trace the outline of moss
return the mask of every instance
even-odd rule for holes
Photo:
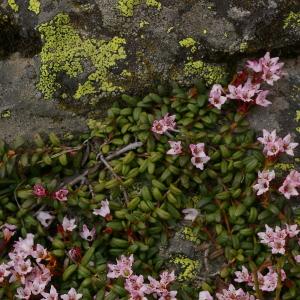
[[[135,7],[139,5],[144,1],[141,0],[119,0],[117,6],[118,10],[120,11],[122,15],[126,17],[130,17],[133,16],[134,10]],[[153,7],[158,9],[159,11],[161,8],[161,3],[155,0],[146,0],[146,5],[149,7]]]
[[[18,12],[19,11],[19,7],[18,4],[16,4],[15,0],[8,0],[8,4],[11,8],[13,11]]]
[[[48,23],[42,24],[39,28],[44,44],[41,53],[41,63],[40,78],[37,87],[44,95],[45,99],[51,99],[56,91],[62,86],[56,80],[58,74],[65,74],[70,78],[74,78],[84,71],[82,63],[83,60],[90,60],[95,70],[90,74],[85,82],[79,85],[73,98],[78,99],[85,95],[92,94],[98,92],[103,92],[122,91],[123,89],[109,81],[109,69],[116,65],[116,61],[126,58],[126,54],[123,46],[125,42],[124,38],[114,37],[110,41],[91,39],[82,39],[70,23],[70,19],[68,15],[61,13]]]
[[[188,227],[184,227],[182,230],[182,232],[184,236],[185,239],[194,243],[199,244],[201,242],[198,238],[196,234],[193,232],[192,228]]]
[[[184,71],[185,75],[189,76],[194,75],[198,75],[202,77],[206,82],[209,86],[215,83],[224,83],[226,80],[227,75],[226,71],[224,67],[206,63],[200,60],[194,61],[189,57],[187,62],[184,67]]]
[[[294,164],[288,163],[278,163],[275,165],[275,169],[278,169],[284,171],[288,171],[294,168]]]
[[[179,43],[181,47],[190,48],[191,50],[191,52],[195,52],[197,48],[196,47],[197,42],[193,39],[193,38],[189,37],[184,39],[180,41],[179,42]]]
[[[286,29],[288,28],[295,29],[300,27],[300,12],[294,13],[296,12],[290,12],[288,16],[284,20],[284,24],[283,28]]]
[[[194,279],[197,273],[197,269],[198,271],[200,267],[200,262],[189,258],[182,255],[179,256],[174,258],[172,261],[174,263],[180,267],[181,271],[178,275],[178,277],[177,277],[179,281],[183,281],[190,280]]]
[[[29,0],[29,4],[28,9],[38,15],[40,12],[40,1],[38,0]]]

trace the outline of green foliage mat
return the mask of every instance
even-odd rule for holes
[[[35,236],[35,242],[43,245],[51,253],[53,277],[51,282],[61,294],[73,287],[84,295],[83,299],[90,299],[97,294],[97,299],[104,299],[104,290],[109,293],[105,299],[127,298],[122,279],[111,281],[106,278],[108,262],[113,262],[121,255],[135,254],[134,270],[136,274],[150,275],[157,278],[159,273],[166,268],[166,263],[160,255],[160,247],[166,246],[176,227],[183,218],[182,209],[192,207],[200,210],[201,216],[192,226],[201,242],[209,242],[224,256],[227,263],[220,272],[221,281],[230,282],[234,271],[250,261],[258,266],[270,255],[268,249],[259,243],[256,233],[262,230],[264,224],[272,224],[281,218],[289,221],[292,211],[281,197],[269,203],[261,203],[257,200],[252,187],[257,177],[257,171],[264,167],[265,160],[255,135],[244,115],[238,112],[236,104],[232,101],[221,111],[208,104],[208,91],[201,82],[196,87],[186,90],[174,85],[170,90],[159,86],[157,93],[150,93],[142,99],[123,95],[122,101],[115,102],[104,121],[89,120],[90,132],[63,143],[52,133],[46,142],[37,134],[34,139],[36,145],[29,148],[20,138],[12,148],[0,142],[0,223],[16,224],[18,229],[14,239],[32,232]],[[169,148],[168,140],[181,140],[185,150],[192,143],[205,143],[205,150],[210,159],[203,172],[192,165],[188,151],[181,155],[173,156],[165,154]],[[172,289],[178,289],[178,299],[197,299],[201,285],[213,291],[217,281],[212,277],[203,284],[197,281],[192,284],[174,283]],[[165,135],[156,135],[150,130],[153,122],[167,113],[176,114],[177,132],[172,132],[172,138]],[[42,183],[51,193],[64,186],[69,189],[68,202],[59,202],[50,196],[39,199],[32,194],[33,185]],[[67,237],[58,230],[64,216],[76,219],[77,228]],[[36,218],[35,213],[40,210],[49,211],[56,217],[49,228],[44,228]],[[108,198],[112,216],[109,220],[93,214],[93,209],[101,207],[101,201]],[[84,223],[91,229],[95,225],[97,234],[94,242],[90,243],[82,239],[79,234]],[[75,263],[68,258],[68,251],[75,246],[81,249],[82,259]],[[0,293],[5,296],[17,288],[15,283],[2,286]],[[139,141],[143,145],[119,155],[117,151]],[[13,242],[1,248],[2,261],[6,261]],[[297,290],[297,283],[292,289],[286,290],[284,299],[293,299],[289,295]]]

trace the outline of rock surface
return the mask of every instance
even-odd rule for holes
[[[141,94],[158,83],[173,80],[189,85],[194,79],[201,77],[205,79],[208,85],[225,80],[228,73],[232,73],[240,60],[245,57],[258,56],[268,50],[283,57],[295,57],[299,55],[300,33],[300,5],[298,0],[269,0],[265,1],[233,0],[187,0],[183,1],[155,0],[11,0],[3,0],[0,5],[0,89],[0,122],[1,136],[10,141],[16,134],[27,135],[37,131],[55,131],[60,133],[85,130],[85,121],[89,116],[102,115],[112,99],[122,92]],[[274,104],[274,114],[288,105],[285,100],[299,93],[299,81],[289,84],[294,88],[280,91],[282,86],[278,85],[279,104]],[[295,76],[299,73],[296,59],[290,58],[289,67]],[[282,113],[281,118],[272,117],[279,122],[286,123]]]

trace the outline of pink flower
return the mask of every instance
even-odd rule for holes
[[[239,283],[243,283],[244,282],[248,284],[252,284],[253,282],[252,276],[249,272],[247,268],[244,266],[242,266],[242,271],[236,271],[235,273],[236,277],[237,278],[233,280],[237,282]]]
[[[164,122],[164,120],[156,120],[153,122],[152,129],[151,129],[154,133],[161,134],[162,134],[166,132],[167,131],[167,127]]]
[[[295,196],[299,195],[297,189],[300,185],[300,173],[294,170],[292,170],[286,178],[283,183],[279,190],[287,199],[290,199],[291,196]]]
[[[0,283],[4,283],[3,282],[7,276],[8,277],[11,274],[9,270],[8,269],[9,267],[3,263],[0,266]]]
[[[196,144],[190,144],[189,147],[191,151],[193,156],[200,157],[204,157],[207,155],[204,153],[204,149],[205,145],[204,143],[200,143]]]
[[[14,247],[15,253],[19,256],[25,257],[31,255],[32,251],[33,251],[34,239],[34,235],[30,233],[28,234],[27,234],[25,239],[19,238],[19,241],[15,242]]]
[[[41,198],[46,196],[47,195],[47,191],[46,190],[43,186],[44,185],[39,184],[35,184],[33,188],[33,194],[37,197]]]
[[[154,294],[155,297],[160,299],[169,300],[176,300],[176,297],[177,291],[169,291],[169,284],[175,280],[175,275],[173,270],[172,272],[164,271],[164,272],[160,274],[160,281],[159,281],[155,279],[150,276],[148,276],[149,283],[147,286],[146,294]]]
[[[175,121],[176,115],[169,116],[169,113],[167,113],[163,118],[159,120],[155,120],[152,125],[152,129],[151,129],[154,133],[161,134],[162,134],[169,130],[175,130],[176,123]]]
[[[147,289],[146,285],[144,283],[144,278],[141,274],[140,276],[134,275],[129,276],[131,277],[126,278],[125,284],[125,288],[128,292],[130,296],[130,299],[135,300],[146,299],[144,296],[145,292]]]
[[[271,102],[266,99],[267,94],[268,96],[269,91],[261,91],[257,96],[255,100],[255,102],[256,104],[261,106],[266,107],[271,104],[272,104]]]
[[[250,69],[251,69],[255,72],[258,73],[262,72],[262,65],[260,61],[249,61],[251,60],[248,61],[246,66]]]
[[[105,217],[109,215],[110,213],[109,203],[108,200],[104,200],[106,201],[101,201],[101,208],[99,209],[94,209],[93,214],[95,215],[99,215],[105,218]]]
[[[273,85],[274,81],[275,81],[279,80],[282,74],[282,68],[284,64],[285,63],[278,63],[279,59],[279,57],[277,57],[271,58],[269,52],[267,52],[264,57],[260,58],[259,61],[248,61],[247,63],[247,67],[252,70],[256,73],[258,73],[262,80],[263,80],[268,83],[268,84]]]
[[[194,166],[195,164],[195,167],[201,169],[199,170],[203,170],[204,168],[204,164],[206,164],[210,159],[211,158],[207,156],[201,157],[195,157],[195,156],[191,158],[191,161]]]
[[[43,292],[41,294],[44,298],[41,299],[43,300],[58,300],[58,296],[59,296],[54,286],[52,284],[50,290],[50,292],[49,293]]]
[[[80,232],[80,236],[84,239],[88,241],[93,241],[95,238],[96,230],[94,226],[91,231],[88,229],[87,225],[84,224],[82,228],[82,232]]]
[[[201,291],[199,294],[199,299],[197,300],[213,300],[213,298],[209,292],[207,291]]]
[[[5,241],[8,242],[14,235],[16,231],[17,227],[15,225],[6,223],[5,224],[1,226],[1,228],[3,232],[3,236]]]
[[[267,130],[263,129],[263,137],[259,137],[257,140],[261,142],[264,145],[266,145],[270,143],[274,143],[276,140],[277,139],[276,130],[271,131],[273,132],[268,132]]]
[[[37,218],[41,224],[45,227],[48,227],[52,222],[52,221],[56,218],[48,212],[46,211],[40,211],[39,213],[38,211]]]
[[[240,86],[229,85],[228,87],[229,93],[227,96],[228,98],[233,99],[239,100],[245,102],[253,102],[255,94],[261,92],[261,90],[259,90],[260,86],[261,85],[256,84],[252,84],[251,79],[249,78],[244,85],[238,85]]]
[[[175,130],[176,124],[175,120],[176,116],[177,115],[171,115],[170,117],[168,112],[163,118],[163,121],[168,131],[169,130]]]
[[[298,145],[298,143],[292,143],[291,140],[291,135],[289,134],[285,136],[282,140],[282,145],[283,151],[287,153],[288,155],[293,156],[294,156],[294,154],[293,149],[297,147]]]
[[[64,217],[63,220],[62,226],[64,231],[67,232],[67,231],[71,232],[78,226],[75,224],[76,220],[74,219],[69,219],[66,217]]]
[[[76,263],[80,262],[82,257],[81,248],[79,247],[75,247],[71,248],[68,252],[68,254],[71,260]]]
[[[54,194],[54,198],[59,201],[64,202],[68,200],[67,196],[69,192],[68,190],[64,188],[65,189],[61,189],[55,192]]]
[[[34,257],[38,263],[39,263],[48,256],[48,252],[47,251],[42,245],[38,244],[35,246],[35,250],[32,253],[32,257]]]
[[[133,255],[131,255],[128,257],[122,255],[120,259],[118,260],[117,258],[117,264],[108,264],[109,271],[107,275],[108,278],[118,278],[120,277],[127,278],[131,276],[133,272],[132,270],[132,266],[134,261]]]
[[[31,296],[31,292],[29,288],[28,287],[24,289],[25,288],[20,287],[18,288],[17,289],[17,294],[15,296],[20,299],[29,299]]]
[[[182,210],[182,212],[185,214],[184,219],[185,220],[189,221],[194,222],[195,220],[198,216],[199,215],[199,211],[197,209],[191,208],[187,208]]]
[[[282,74],[282,68],[284,64],[285,63],[278,63],[279,59],[279,57],[277,57],[271,58],[269,52],[267,52],[264,57],[260,59],[260,62],[262,66],[262,79],[268,83],[268,84],[273,85],[274,81],[275,81],[279,80]]]
[[[269,182],[275,178],[275,174],[274,170],[271,171],[267,170],[263,170],[261,173],[259,170],[258,175],[258,179],[257,184],[256,184],[252,187],[257,191],[257,195],[260,195],[264,193],[269,190]]]
[[[263,132],[263,137],[259,137],[258,139],[264,146],[263,152],[268,156],[275,156],[279,154],[280,153],[285,152],[289,155],[294,155],[293,149],[299,144],[297,143],[292,143],[290,134],[289,134],[282,139],[282,138],[277,137],[276,132],[274,129],[271,133],[264,129]]]
[[[298,231],[298,226],[297,224],[291,225],[286,224],[286,231],[287,235],[291,238],[296,237],[300,231],[299,229]]]
[[[224,93],[224,91],[221,85],[217,84],[214,84],[210,92],[209,98],[209,102],[214,106],[219,109],[221,109],[221,106],[226,102],[227,98],[226,96],[222,96],[222,93]]]
[[[68,294],[61,295],[61,299],[64,300],[77,300],[81,299],[83,295],[82,294],[78,294],[74,288],[71,288],[68,293]]]
[[[285,229],[282,229],[276,225],[275,230],[270,227],[267,225],[265,225],[266,229],[266,232],[259,232],[258,235],[259,236],[261,240],[260,242],[267,245],[271,248],[272,252],[272,254],[285,254],[285,249],[287,233]]]
[[[228,289],[223,289],[222,294],[218,293],[216,295],[217,299],[220,300],[255,300],[255,297],[246,292],[245,292],[241,289],[236,290],[234,286],[232,285],[230,285]]]
[[[182,151],[181,141],[177,142],[175,141],[168,141],[168,142],[170,145],[171,149],[167,151],[167,154],[172,155],[177,155],[183,152]]]
[[[295,255],[297,256],[294,256],[295,261],[298,263],[300,263],[300,255]]]
[[[299,187],[300,185],[300,173],[298,171],[294,170],[292,170],[287,177],[289,181],[297,187]]]

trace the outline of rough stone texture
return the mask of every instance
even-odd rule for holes
[[[1,86],[0,99],[0,122],[1,136],[10,141],[15,134],[28,134],[37,131],[51,131],[64,132],[85,129],[85,120],[91,115],[102,115],[113,97],[122,91],[130,93],[141,94],[159,82],[173,80],[189,85],[195,78],[204,77],[211,85],[215,80],[222,81],[226,72],[232,72],[242,57],[258,56],[268,50],[283,57],[295,57],[299,54],[300,34],[300,5],[298,0],[263,0],[259,1],[245,0],[191,0],[179,1],[161,0],[160,2],[140,0],[140,4],[130,7],[131,0],[42,0],[39,15],[28,9],[29,0],[14,0],[18,7],[15,12],[5,0],[0,2],[0,82]],[[56,60],[58,67],[52,83],[60,85],[45,102],[45,95],[35,87],[41,80],[41,68],[46,65],[40,53],[48,40],[40,36],[39,25],[51,22],[55,16],[62,13],[69,18],[67,26],[76,35],[78,51],[70,55],[72,63]],[[296,90],[286,88],[282,85],[283,90],[275,100],[271,115],[287,106],[286,99],[292,95]],[[114,50],[100,47],[113,41],[114,37],[119,37],[119,43]],[[72,66],[74,56],[78,58],[82,70],[67,72]],[[87,83],[81,98],[74,100],[77,89]],[[279,118],[273,117],[273,121],[287,123],[287,115],[282,113]],[[291,58],[290,68],[296,75],[299,67],[291,65],[297,61]],[[51,46],[50,53],[57,55],[61,50]],[[89,76],[98,70],[97,77],[90,81]],[[120,3],[125,3],[125,13],[133,16],[124,16],[124,7],[120,10]],[[50,77],[53,69],[49,68]],[[73,49],[73,44],[67,50]],[[122,52],[126,53],[125,59]],[[112,63],[107,61],[112,58]],[[100,57],[100,61],[94,62]]]

